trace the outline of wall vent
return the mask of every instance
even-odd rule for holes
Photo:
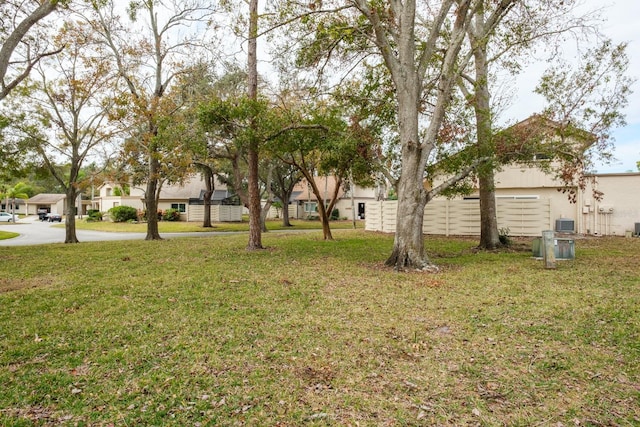
[[[556,224],[555,229],[556,232],[571,232],[571,233],[575,231],[575,227],[574,220],[570,219],[562,218],[556,220]]]

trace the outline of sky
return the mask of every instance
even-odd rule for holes
[[[636,164],[640,159],[640,0],[615,0],[611,1],[595,0],[584,0],[584,6],[585,10],[602,8],[603,16],[606,20],[602,29],[603,33],[612,39],[614,43],[628,42],[627,52],[630,62],[628,74],[637,80],[632,87],[633,92],[628,99],[629,103],[625,110],[627,126],[613,130],[615,160],[610,164],[596,164],[595,168],[598,173],[621,173],[631,171],[638,171]],[[539,112],[544,108],[543,98],[532,92],[545,68],[545,64],[535,63],[529,66],[515,82],[516,93],[511,106],[507,111],[503,112],[503,118],[507,120],[516,121],[524,120],[532,114]]]

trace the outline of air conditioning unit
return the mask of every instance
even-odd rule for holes
[[[636,223],[634,224],[635,226],[635,235],[638,237],[640,237],[640,223]]]
[[[568,232],[573,233],[575,230],[575,225],[574,220],[570,219],[562,218],[556,220],[556,224],[555,229],[556,232]]]

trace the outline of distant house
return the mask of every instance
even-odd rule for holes
[[[181,184],[164,184],[161,189],[158,208],[161,212],[171,208],[180,211],[182,221],[202,221],[204,217],[204,201],[205,183],[198,174],[186,180]],[[105,182],[99,189],[99,195],[97,199],[98,209],[103,212],[117,206],[131,206],[143,212],[144,209],[145,188],[132,186],[124,190],[117,184],[110,182]],[[212,204],[211,213],[212,222],[242,221],[242,209],[236,196],[221,183],[216,182],[214,193],[211,199]]]
[[[371,202],[381,198],[379,194],[383,192],[380,189],[355,186],[353,190],[345,191],[343,187],[338,190],[338,200],[334,208],[338,213],[340,218],[345,218],[349,219],[353,218],[353,212],[355,208],[355,219],[365,219],[367,202]],[[316,197],[307,181],[304,179],[295,186],[291,195],[288,208],[289,214],[289,218],[306,219],[311,218],[317,218],[319,214],[317,208],[319,202]],[[335,176],[330,175],[328,176],[315,176],[315,182],[321,193],[321,202],[328,205],[334,192],[336,181]],[[271,207],[268,217],[273,218],[280,216],[280,208]]]
[[[297,218],[302,218],[317,217],[318,213],[317,209],[318,203],[329,203],[334,192],[337,180],[334,176],[330,175],[328,176],[318,176],[314,177],[317,186],[321,193],[321,200],[319,201],[313,192],[307,180],[303,180],[295,186],[292,194],[291,201],[295,206],[292,217]],[[339,188],[337,194],[338,200],[335,205],[334,209],[338,210],[340,218],[352,219],[355,208],[355,219],[365,219],[366,213],[366,203],[371,202],[378,199],[377,189],[355,186],[350,190],[345,192],[344,187]]]
[[[32,197],[26,201],[26,210],[28,215],[36,215],[40,211],[45,211],[48,213],[57,213],[62,215],[65,214],[67,205],[66,202],[66,195],[62,194],[42,193]]]
[[[15,214],[27,214],[27,209],[26,200],[20,199],[9,199],[8,201],[4,198],[0,200],[0,211],[5,212],[11,212],[12,206]]]
[[[640,186],[640,173],[606,174],[592,174],[587,176],[587,187],[583,190],[576,187],[571,189],[575,194],[575,200],[571,201],[566,195],[564,184],[535,165],[540,162],[549,162],[545,156],[535,156],[533,164],[522,165],[514,163],[503,167],[495,176],[495,189],[497,208],[498,226],[509,230],[510,235],[539,236],[544,229],[593,235],[623,235],[640,233],[640,198],[637,193]],[[467,196],[451,199],[438,197],[428,203],[425,209],[423,232],[427,234],[466,235],[480,235],[480,216],[478,190]],[[370,203],[366,209],[373,214],[367,217],[366,228],[370,230],[395,232],[397,201]],[[538,126],[536,115],[515,126]],[[600,199],[594,197],[594,190],[601,195]]]

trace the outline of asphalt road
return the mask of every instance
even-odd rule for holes
[[[38,245],[56,243],[63,243],[65,238],[65,231],[64,227],[53,227],[60,223],[51,223],[39,221],[37,216],[31,216],[19,220],[16,224],[0,223],[0,230],[5,231],[19,233],[19,236],[11,239],[0,240],[0,246],[15,246]],[[86,230],[76,230],[76,236],[80,242],[98,241],[143,240],[147,233],[127,233],[105,232]],[[216,234],[222,234],[222,232],[195,232],[191,233],[165,233],[160,235],[164,238],[181,237],[192,237],[196,236],[200,237],[209,236]]]

